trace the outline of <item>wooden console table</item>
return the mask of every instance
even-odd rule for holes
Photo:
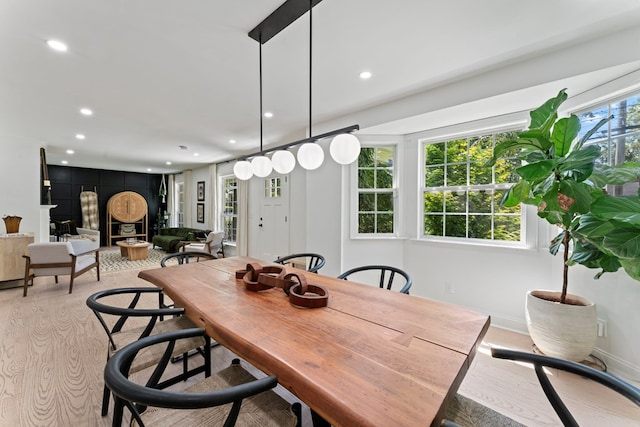
[[[20,279],[24,278],[25,272],[25,259],[22,257],[26,252],[27,245],[34,242],[34,233],[11,233],[9,234],[0,234],[0,281],[4,281]]]

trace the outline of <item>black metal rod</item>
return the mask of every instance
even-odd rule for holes
[[[259,98],[260,110],[260,151],[264,150],[263,149],[263,89],[262,66],[262,43],[259,43],[259,88],[260,94]]]
[[[312,128],[312,6],[313,8],[312,0],[309,0],[309,128],[308,133],[309,137],[313,137]]]

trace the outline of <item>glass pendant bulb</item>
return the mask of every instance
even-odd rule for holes
[[[322,149],[318,144],[309,142],[311,143],[306,143],[300,146],[297,153],[297,158],[298,162],[304,169],[309,170],[314,170],[321,166],[324,160],[324,153]]]
[[[360,143],[357,137],[351,134],[341,134],[332,139],[330,146],[330,153],[332,157],[337,163],[345,165],[354,162],[358,157],[360,153],[361,147]]]
[[[278,173],[283,174],[287,174],[291,172],[294,168],[296,163],[294,155],[290,151],[284,150],[277,150],[273,155],[271,159],[272,165],[274,170]]]
[[[234,175],[241,180],[249,180],[253,175],[253,169],[251,163],[245,160],[237,161],[233,168]]]
[[[267,177],[273,170],[272,166],[271,161],[268,157],[264,156],[256,156],[251,161],[251,165],[254,175],[261,178]]]

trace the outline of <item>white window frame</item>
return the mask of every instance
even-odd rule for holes
[[[418,196],[419,214],[417,220],[418,240],[436,242],[469,245],[513,248],[532,249],[536,248],[538,244],[537,240],[538,222],[535,210],[526,205],[521,205],[520,226],[521,241],[511,241],[480,239],[476,238],[439,236],[424,235],[424,193],[429,189],[424,185],[425,163],[425,145],[459,139],[463,139],[520,130],[526,127],[526,121],[515,115],[508,122],[498,123],[495,118],[450,127],[446,129],[441,129],[437,132],[427,132],[417,137],[419,151]],[[495,189],[500,189],[503,185],[497,184]]]
[[[236,218],[236,223],[237,225],[238,211],[237,213],[238,205],[239,200],[236,200],[236,212],[231,215],[225,214],[225,181],[232,179],[236,179],[236,191],[238,187],[238,179],[232,174],[228,175],[220,176],[219,181],[219,194],[220,194],[218,206],[220,207],[219,213],[219,217],[221,222],[221,227],[224,232],[225,230],[225,245],[233,246],[237,245],[235,240],[227,240],[226,231],[226,222],[225,220],[227,217]],[[236,240],[238,231],[236,227]]]
[[[360,233],[358,230],[359,199],[358,176],[358,161],[353,162],[350,166],[350,237],[353,239],[394,239],[400,237],[400,226],[399,222],[401,217],[402,195],[400,181],[400,166],[402,163],[402,144],[397,139],[388,139],[361,141],[361,147],[368,148],[393,147],[394,151],[393,164],[393,185],[391,191],[393,194],[393,217],[394,229],[392,233]]]

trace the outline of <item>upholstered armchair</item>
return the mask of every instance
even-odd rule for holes
[[[97,280],[100,281],[99,254],[99,243],[97,248],[89,252],[84,251],[76,254],[74,247],[70,241],[63,242],[32,243],[27,246],[27,255],[23,255],[26,259],[23,296],[26,297],[29,283],[33,284],[34,278],[40,276],[55,276],[55,283],[58,283],[58,276],[63,275],[70,275],[69,293],[72,293],[74,279],[80,275],[90,270],[95,267],[97,272]]]
[[[224,231],[211,231],[207,236],[204,242],[182,241],[183,244],[180,249],[182,251],[195,252],[199,251],[202,252],[206,252],[212,254],[216,256],[220,254],[224,258],[224,249],[223,245]]]

